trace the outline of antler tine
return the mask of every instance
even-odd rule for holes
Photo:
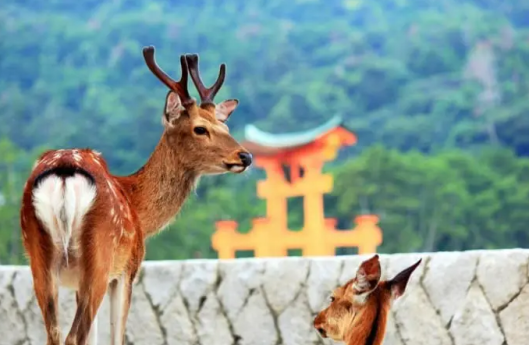
[[[191,99],[188,90],[187,86],[188,78],[188,70],[186,60],[183,54],[180,58],[182,75],[178,83],[171,78],[160,68],[156,62],[154,55],[155,55],[155,50],[154,46],[148,46],[143,49],[143,53],[145,61],[152,73],[168,87],[172,90],[176,92],[182,99],[182,103],[188,103]]]
[[[201,99],[202,100],[204,99],[205,95],[206,89],[200,77],[198,70],[198,55],[194,54],[189,54],[184,57],[186,58],[189,72],[190,72],[191,78],[198,92]]]
[[[224,83],[226,71],[226,64],[222,63],[219,70],[219,74],[216,81],[210,89],[211,99],[213,99]]]
[[[200,77],[199,66],[199,58],[197,54],[187,54],[186,58],[190,74],[194,84],[200,96],[202,103],[208,103],[213,102],[214,97],[220,89],[225,79],[226,67],[225,63],[221,64],[219,73],[218,77],[216,81],[210,88],[206,88],[203,83]]]

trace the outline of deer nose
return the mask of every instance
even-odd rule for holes
[[[323,328],[323,324],[321,323],[321,319],[320,319],[317,317],[316,317],[313,322],[314,328],[319,332],[322,337],[326,338],[327,335],[325,329]]]
[[[246,167],[250,166],[252,163],[252,154],[248,152],[239,152],[239,154],[238,155],[243,165]]]

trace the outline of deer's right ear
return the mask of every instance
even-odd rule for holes
[[[378,254],[375,254],[373,257],[363,262],[358,269],[356,274],[356,278],[353,284],[353,288],[357,294],[369,292],[376,288],[379,282],[381,275],[381,268]]]
[[[223,122],[227,121],[230,116],[235,109],[237,108],[239,101],[236,99],[230,99],[222,102],[216,105],[215,113],[217,120]]]
[[[183,106],[180,98],[177,93],[173,91],[169,91],[167,95],[164,110],[164,122],[169,125],[171,125],[173,121],[180,117],[181,113],[185,108]]]
[[[392,299],[396,299],[403,295],[410,277],[413,272],[418,266],[421,263],[422,259],[419,259],[416,263],[397,274],[393,279],[388,282],[388,287],[390,288]]]

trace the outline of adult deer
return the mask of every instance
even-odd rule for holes
[[[344,342],[348,345],[381,345],[384,339],[388,312],[392,301],[397,299],[404,294],[410,276],[420,263],[422,259],[399,273],[393,279],[386,281],[380,281],[381,269],[378,254],[361,263],[354,278],[336,289],[331,297],[331,304],[318,314],[314,321],[314,326],[322,337]]]
[[[230,134],[225,122],[238,105],[237,99],[228,99],[216,105],[212,101],[224,82],[226,66],[222,63],[217,81],[207,89],[200,79],[197,55],[180,56],[182,77],[178,82],[171,79],[155,62],[154,47],[145,47],[143,53],[147,66],[170,90],[167,95],[163,115],[164,131],[158,144],[145,165],[131,176],[115,176],[110,173],[104,160],[98,153],[89,149],[72,149],[47,151],[40,156],[25,186],[20,215],[23,243],[29,258],[36,296],[45,324],[48,345],[59,345],[61,338],[58,322],[58,285],[76,290],[77,309],[73,323],[65,341],[67,345],[96,344],[97,323],[95,317],[107,290],[110,298],[111,330],[111,344],[120,345],[124,343],[125,326],[130,304],[132,283],[144,257],[144,239],[160,230],[174,218],[201,175],[216,174],[227,172],[242,173],[252,163],[252,156]],[[200,105],[190,96],[187,87],[188,71],[200,95]]]

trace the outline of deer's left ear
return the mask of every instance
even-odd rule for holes
[[[356,278],[353,284],[353,288],[357,294],[369,292],[375,289],[379,282],[381,275],[381,268],[378,254],[375,254],[373,257],[363,262],[358,269],[356,274]]]
[[[388,281],[388,287],[390,288],[392,299],[396,299],[403,295],[410,277],[414,270],[418,267],[422,260],[423,259],[419,259],[416,263],[397,274],[392,280]]]
[[[232,112],[237,108],[239,101],[236,99],[230,99],[222,102],[216,105],[215,112],[216,117],[219,121],[224,122],[228,119]]]

